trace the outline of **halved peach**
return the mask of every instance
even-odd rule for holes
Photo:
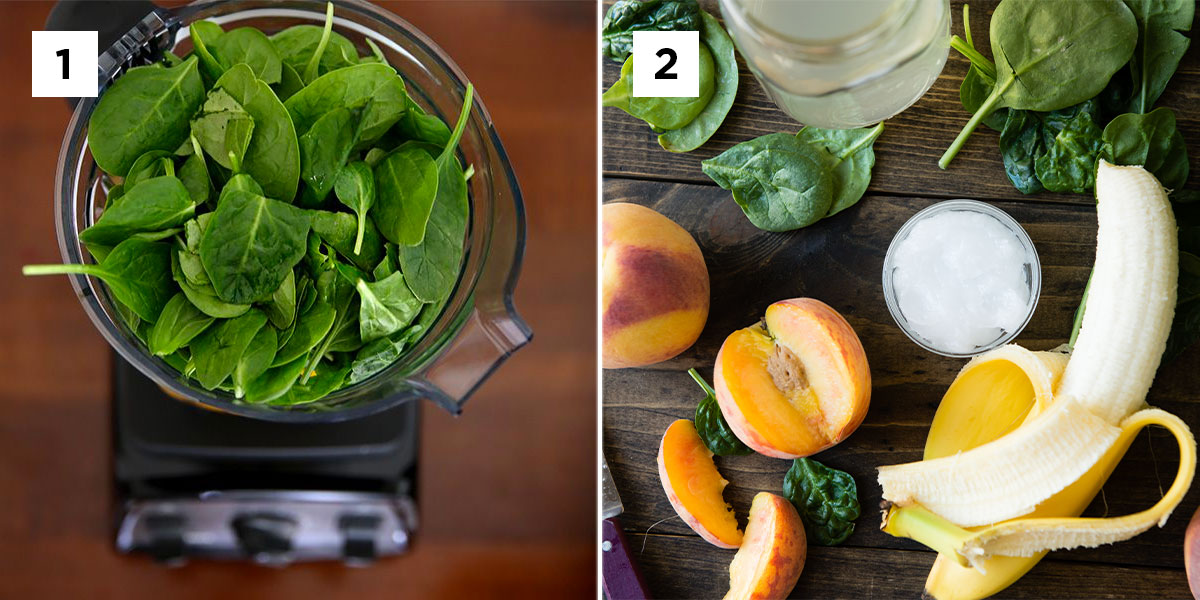
[[[721,548],[737,548],[742,542],[743,533],[739,530],[733,510],[723,499],[722,493],[728,482],[719,474],[713,461],[713,454],[702,442],[691,421],[681,418],[670,425],[661,440],[658,456],[659,475],[668,499],[679,516],[706,541]]]
[[[730,565],[730,588],[724,600],[769,600],[786,598],[799,580],[806,558],[807,542],[802,522],[794,506],[785,498],[766,492],[759,492],[753,500],[743,542]]]
[[[808,297],[777,302],[768,307],[763,323],[736,331],[727,337],[718,354],[714,370],[714,386],[721,411],[734,434],[751,448],[763,455],[789,459],[808,456],[839,443],[851,434],[862,422],[868,409],[871,389],[870,371],[862,344],[851,326],[837,311],[820,301]]]

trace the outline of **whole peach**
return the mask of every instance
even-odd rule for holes
[[[673,221],[649,208],[630,203],[609,203],[602,208],[601,282],[602,362],[604,368],[620,368],[644,366],[672,358],[691,346],[699,336],[707,319],[710,296],[709,277],[702,253],[689,233]]]

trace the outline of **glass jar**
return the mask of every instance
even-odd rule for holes
[[[322,422],[345,420],[365,416],[414,399],[426,398],[454,413],[501,362],[530,340],[532,332],[516,312],[512,299],[525,244],[524,208],[515,176],[479,91],[459,147],[460,159],[476,169],[469,183],[470,210],[465,253],[456,287],[435,323],[396,363],[369,379],[337,391],[312,404],[286,410],[240,403],[224,392],[206,390],[151,354],[120,317],[108,288],[101,281],[82,275],[69,276],[86,312],[105,339],[124,358],[174,398],[220,411],[273,421]],[[128,68],[150,62],[167,50],[190,51],[189,23],[208,18],[227,28],[253,26],[269,34],[297,24],[322,25],[326,16],[324,0],[253,1],[240,0],[195,2],[176,10],[156,9],[99,57],[99,94]],[[365,40],[370,38],[404,79],[408,94],[428,112],[452,124],[459,112],[468,79],[442,50],[413,26],[390,13],[362,0],[339,0],[332,28],[355,43],[361,54],[370,54]],[[56,227],[64,263],[93,262],[77,238],[80,231],[93,223],[106,198],[107,181],[87,150],[87,125],[97,99],[85,98],[77,105],[60,149],[55,187]]]
[[[719,0],[725,24],[747,64],[774,102],[785,112],[805,125],[841,129],[867,126],[889,118],[910,106],[928,90],[940,73],[949,55],[950,0]]]

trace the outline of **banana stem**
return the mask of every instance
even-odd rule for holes
[[[906,507],[888,506],[881,529],[890,535],[912,539],[927,546],[943,555],[950,557],[965,568],[971,566],[959,550],[975,533],[962,528],[919,505],[904,506]]]

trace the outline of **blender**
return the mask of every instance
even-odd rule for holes
[[[245,404],[222,392],[205,390],[150,353],[119,317],[110,293],[100,281],[73,274],[70,281],[89,317],[115,351],[112,420],[116,490],[116,548],[122,552],[141,552],[173,565],[191,558],[247,559],[271,565],[310,560],[340,560],[356,565],[407,550],[417,527],[417,466],[420,398],[458,415],[467,399],[508,356],[530,341],[531,333],[511,302],[526,239],[524,211],[517,180],[480,95],[458,149],[463,162],[476,168],[469,184],[470,209],[464,255],[455,289],[434,324],[397,362],[371,378],[334,392],[300,411]],[[202,0],[170,11],[144,2],[116,3],[62,2],[53,10],[46,29],[110,29],[99,33],[102,48],[111,43],[98,59],[100,95],[124,70],[155,61],[166,51],[190,51],[188,24],[206,18],[226,27],[253,26],[269,34],[297,24],[324,24],[325,1]],[[365,51],[370,38],[404,79],[409,95],[429,113],[452,122],[468,80],[446,54],[412,25],[363,0],[338,0],[332,27]],[[87,148],[87,124],[97,98],[78,99],[59,154],[55,193],[56,229],[64,263],[89,262],[77,234],[93,222],[111,184],[93,162]]]

